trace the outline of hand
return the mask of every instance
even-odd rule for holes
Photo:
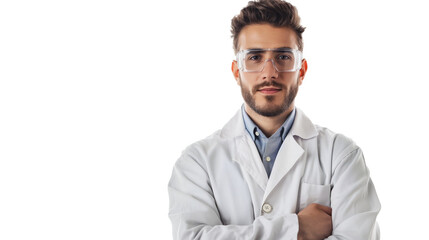
[[[308,206],[298,213],[299,229],[298,236],[298,240],[320,240],[329,237],[332,233],[332,219],[331,215],[333,210],[329,207],[318,204],[313,203]]]

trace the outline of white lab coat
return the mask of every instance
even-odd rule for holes
[[[333,234],[328,239],[354,239],[358,240],[379,239],[379,234],[376,218],[381,207],[361,150],[354,142],[344,136],[313,124],[301,110],[297,109],[295,121],[279,151],[269,180],[255,144],[245,129],[241,111],[236,114],[223,128],[207,138],[195,143],[187,148],[176,162],[169,185],[170,206],[169,213],[173,228],[173,236],[175,240],[194,239],[258,239],[296,239],[299,228],[297,213],[311,203],[317,203],[332,207]]]

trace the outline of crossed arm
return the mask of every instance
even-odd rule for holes
[[[315,240],[326,239],[330,240],[349,239],[379,239],[375,220],[380,208],[380,206],[360,149],[357,149],[344,156],[345,160],[338,163],[335,167],[332,180],[333,187],[331,191],[331,207],[315,204],[311,204],[297,214],[292,213],[270,218],[263,216],[256,217],[253,223],[248,225],[223,225],[207,176],[200,178],[206,174],[200,163],[197,163],[191,159],[176,165],[169,185],[170,203],[170,211],[169,215],[173,225],[173,233],[174,239],[204,239],[208,240],[215,239],[256,239],[260,240],[269,239],[282,239]]]

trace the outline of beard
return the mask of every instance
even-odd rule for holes
[[[296,84],[288,88],[284,85],[274,81],[261,83],[261,84],[255,86],[250,90],[244,88],[240,78],[240,85],[243,98],[247,105],[254,111],[258,114],[267,117],[272,117],[277,116],[283,113],[291,107],[297,94],[299,86],[300,85]],[[264,96],[267,103],[266,106],[258,106],[255,99],[254,95],[256,94],[257,90],[266,86],[270,86],[277,87],[282,89],[282,91],[287,91],[281,104],[274,104],[275,96]]]

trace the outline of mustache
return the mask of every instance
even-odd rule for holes
[[[285,89],[285,86],[284,85],[279,83],[275,81],[267,81],[265,82],[264,82],[253,87],[253,89],[252,89],[254,93],[259,89],[263,87],[276,87],[281,89]]]

